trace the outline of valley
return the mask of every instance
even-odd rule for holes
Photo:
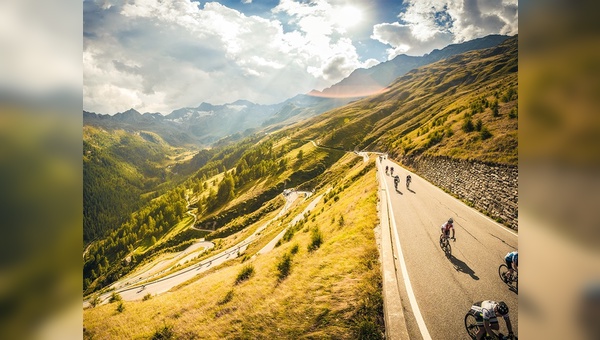
[[[192,339],[253,338],[299,338],[382,339],[394,331],[398,338],[459,338],[466,336],[462,318],[472,302],[487,299],[505,300],[511,308],[514,328],[518,330],[518,295],[498,279],[497,269],[505,252],[518,249],[518,227],[515,207],[518,202],[517,174],[518,86],[518,52],[516,35],[488,48],[451,55],[410,70],[386,85],[385,91],[306,115],[299,114],[202,140],[194,139],[188,130],[176,135],[173,120],[161,126],[143,122],[154,114],[122,113],[115,119],[84,113],[91,124],[84,126],[84,296],[84,338],[185,338]],[[452,244],[452,257],[443,256],[436,239],[440,224],[451,215],[458,221],[458,241]],[[394,191],[391,177],[383,174],[383,165],[393,165],[402,177],[412,174],[412,187]],[[176,113],[181,120],[194,118],[193,109]],[[455,172],[435,168],[440,164],[453,164]],[[446,323],[437,322],[437,315],[453,315]],[[477,174],[465,170],[478,167],[486,169]],[[388,305],[394,295],[401,306]],[[494,198],[499,187],[507,193]],[[216,107],[203,104],[203,112]],[[470,185],[477,175],[477,186]]]

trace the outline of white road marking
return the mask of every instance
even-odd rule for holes
[[[392,208],[387,182],[384,177],[382,177],[384,181],[388,204],[389,218],[394,230],[394,237],[395,245],[398,251],[401,268],[404,279],[405,286],[413,312],[422,336],[424,340],[432,340],[421,313],[410,281],[398,235],[397,228]]]

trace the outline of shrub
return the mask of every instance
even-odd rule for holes
[[[513,100],[516,100],[518,97],[518,93],[513,86],[505,92],[501,99],[501,101],[506,102]]]
[[[116,308],[117,312],[122,313],[125,309],[125,307],[122,301],[119,301],[119,303]]]
[[[240,283],[249,279],[254,273],[254,267],[251,265],[247,265],[245,266],[244,266],[238,275],[235,281],[235,283],[236,285]]]
[[[483,124],[481,120],[482,119],[478,119],[475,124],[475,130],[477,131],[481,131]]]
[[[223,298],[219,301],[218,302],[219,305],[223,305],[229,302],[233,299],[234,294],[233,290],[229,290]]]
[[[470,118],[466,118],[462,126],[463,131],[468,133],[474,131],[474,126],[472,121]]]
[[[426,147],[428,148],[433,146],[434,145],[439,143],[443,138],[443,133],[439,131],[437,131],[430,134],[429,133],[428,139],[426,143]]]
[[[323,237],[319,229],[317,228],[316,228],[312,230],[311,238],[311,242],[308,246],[307,248],[309,252],[311,252],[319,248],[323,241]]]
[[[509,118],[513,119],[517,117],[517,112],[516,108],[512,108],[514,109],[511,109],[510,113],[508,114]]]
[[[281,281],[286,278],[289,274],[291,270],[291,268],[292,258],[290,254],[284,254],[284,255],[278,263],[277,266],[278,274],[277,276],[279,281]]]
[[[152,298],[152,295],[149,293],[145,295],[144,296],[142,300],[142,301],[146,301]]]
[[[100,302],[100,298],[98,294],[95,294],[90,298],[89,303],[92,308],[97,306]]]
[[[169,326],[165,325],[163,327],[155,332],[152,337],[151,340],[156,340],[171,339],[174,337],[173,326]]]
[[[486,128],[488,127],[483,127],[481,130],[481,138],[484,140],[490,138],[492,136],[491,132]]]
[[[291,248],[290,253],[292,254],[296,254],[298,252],[299,248],[298,244],[293,244],[295,245]]]
[[[367,320],[362,320],[357,326],[356,335],[358,339],[373,340],[384,339],[384,338],[380,331],[378,326],[374,322]]]
[[[122,301],[122,297],[117,293],[113,291],[109,300],[110,303],[121,301]]]

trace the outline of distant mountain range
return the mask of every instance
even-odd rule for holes
[[[492,47],[504,42],[509,36],[492,35],[459,44],[453,44],[420,57],[400,55],[389,61],[378,64],[368,69],[357,69],[340,82],[322,91],[314,90],[307,94],[300,94],[281,103],[270,105],[261,105],[244,100],[222,105],[214,105],[202,102],[198,107],[177,109],[166,115],[159,113],[141,113],[133,109],[111,115],[83,111],[83,124],[109,129],[122,129],[130,131],[149,131],[157,133],[168,143],[174,146],[207,146],[227,136],[237,135],[241,137],[268,126],[281,127],[322,113],[347,104],[360,98],[382,92],[397,78],[418,67],[436,62],[445,58],[469,51]]]

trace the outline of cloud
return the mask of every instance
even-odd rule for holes
[[[244,99],[263,104],[280,102],[297,94],[327,87],[344,78],[356,68],[372,64],[372,60],[361,63],[351,40],[343,36],[343,31],[330,20],[330,5],[321,0],[310,5],[284,0],[273,10],[271,18],[267,19],[256,16],[248,16],[215,2],[206,3],[203,7],[188,0],[164,2],[156,0],[134,0],[124,4],[117,1],[84,1],[84,109],[101,113],[115,113],[132,107],[140,111],[168,113],[177,108],[199,105],[202,101],[218,104]],[[291,20],[285,26],[295,28],[284,30],[284,25],[276,17],[285,17]]]
[[[392,46],[392,48],[387,49],[388,59],[392,59],[399,54],[422,55],[430,52],[434,49],[446,46],[453,42],[453,36],[448,32],[443,32],[439,31],[429,36],[426,40],[422,40],[415,35],[411,26],[398,23],[386,23],[374,25],[372,38],[378,40],[383,43]]]
[[[460,1],[438,0],[405,0],[406,9],[398,15],[399,21],[394,23],[384,23],[375,25],[371,38],[391,46],[387,51],[389,60],[400,53],[415,55],[421,55],[430,51],[435,48],[441,48],[451,43],[461,42],[492,34],[500,34],[513,35],[518,33],[518,6],[516,0],[468,0]]]

